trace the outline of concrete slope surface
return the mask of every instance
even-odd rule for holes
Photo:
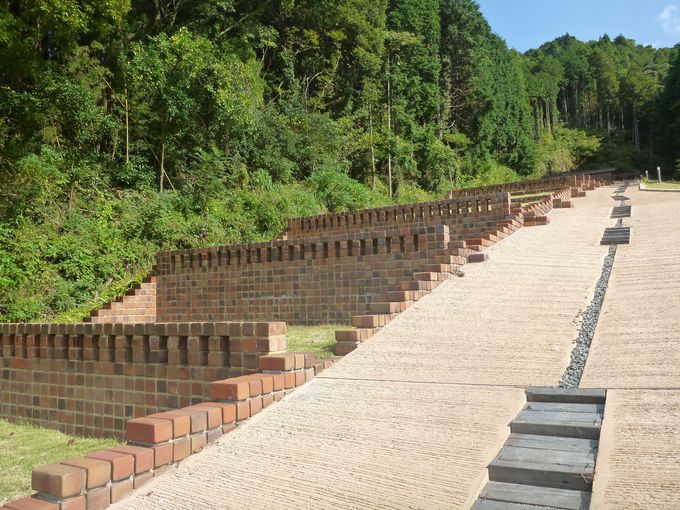
[[[195,455],[114,508],[174,509],[199,508],[242,509],[281,508],[400,509],[469,508],[486,481],[486,468],[509,434],[508,424],[525,402],[524,387],[531,385],[556,385],[565,369],[579,325],[579,317],[590,300],[608,248],[598,245],[603,230],[610,222],[611,188],[601,188],[578,200],[574,209],[553,211],[550,225],[523,229],[490,250],[491,259],[484,264],[464,266],[466,276],[445,282],[382,330],[378,335],[290,396],[266,410],[201,453]]]
[[[630,187],[625,193],[631,200],[633,216],[624,222],[631,227],[631,244],[619,246],[607,292],[582,381],[582,387],[609,387],[593,490],[592,509],[680,509],[680,193],[641,192]]]

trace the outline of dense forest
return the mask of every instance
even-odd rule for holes
[[[155,250],[266,239],[278,234],[288,217],[434,197],[453,187],[516,179],[591,166],[614,166],[637,172],[661,164],[670,176],[680,155],[680,51],[639,45],[623,36],[582,43],[567,34],[523,55],[511,49],[491,29],[473,0],[45,0],[30,2],[9,0],[0,5],[0,321],[79,320],[90,307],[114,297],[147,271]]]

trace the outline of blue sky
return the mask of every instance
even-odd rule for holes
[[[622,34],[640,43],[663,47],[673,46],[680,41],[680,0],[477,0],[493,31],[505,39],[509,46],[523,52],[568,32],[582,40],[596,39],[605,32],[612,37]]]

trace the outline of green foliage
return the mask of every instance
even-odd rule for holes
[[[517,180],[522,176],[596,165],[638,168],[662,162],[668,169],[680,154],[680,57],[671,50],[640,46],[622,37],[583,43],[567,35],[520,56],[493,33],[474,0],[309,0],[273,2],[218,0],[159,2],[42,0],[0,4],[0,320],[76,320],[91,307],[113,298],[142,277],[158,250],[263,240],[277,236],[291,216],[435,199],[452,187]],[[661,156],[647,157],[646,142]]]

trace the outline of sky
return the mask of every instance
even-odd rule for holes
[[[641,44],[659,47],[670,47],[680,42],[680,0],[476,0],[495,33],[504,38],[509,46],[523,52],[529,49],[538,47],[543,43],[568,33],[582,40],[598,39],[605,32],[613,38],[620,34],[632,39]]]

